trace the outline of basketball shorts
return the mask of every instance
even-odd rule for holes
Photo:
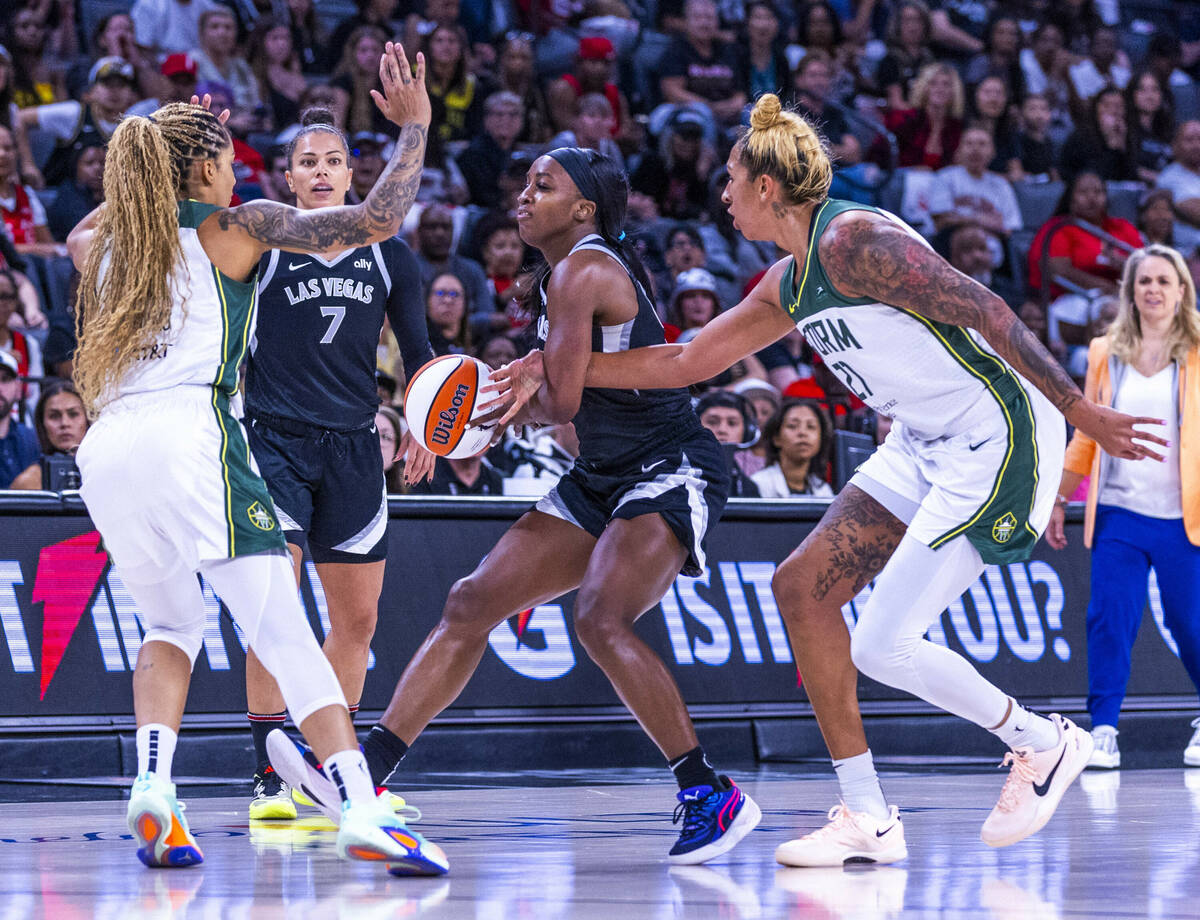
[[[206,562],[285,548],[281,527],[270,496],[251,455],[242,426],[229,412],[228,397],[209,386],[179,386],[172,390],[128,395],[108,404],[87,433],[76,456],[82,479],[81,495],[108,551],[126,579],[153,584],[184,569],[193,572]]]
[[[1065,420],[1041,393],[1027,384],[1008,402],[981,401],[970,429],[950,437],[922,440],[897,421],[879,449],[860,466],[850,482],[873,497],[908,526],[908,533],[935,550],[960,534],[967,537],[987,564],[1002,564],[1026,560],[1049,520],[1061,478],[1065,447]]]
[[[274,501],[287,541],[302,548],[307,546],[315,563],[337,562],[362,563],[386,559],[388,511],[380,444],[375,425],[348,431],[333,431],[290,420],[248,413],[250,446]]]
[[[717,523],[727,501],[730,479],[725,457],[714,437],[705,429],[620,467],[599,469],[578,461],[536,505],[536,510],[570,522],[599,538],[612,519],[631,519],[644,514],[658,513],[689,553],[681,573],[692,578],[704,573],[708,531]]]

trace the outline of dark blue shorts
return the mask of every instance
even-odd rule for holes
[[[293,421],[252,415],[246,418],[249,445],[274,502],[278,518],[288,542],[309,550],[314,562],[374,562],[386,558],[388,513],[381,450],[375,425],[350,431],[324,430]]]
[[[728,497],[730,476],[724,455],[716,439],[704,428],[679,441],[672,442],[619,468],[596,469],[578,461],[536,506],[537,510],[570,522],[599,538],[612,519],[632,519],[644,514],[659,513],[689,553],[681,572],[688,577],[700,576],[705,568],[707,534],[719,519]]]

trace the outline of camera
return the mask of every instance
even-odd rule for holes
[[[81,475],[73,456],[65,454],[53,454],[42,459],[42,480],[43,490],[59,492],[79,489],[81,484]]]

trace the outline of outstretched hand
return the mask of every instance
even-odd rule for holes
[[[1149,445],[1169,446],[1169,442],[1158,436],[1134,427],[1152,425],[1161,426],[1165,424],[1164,420],[1147,417],[1133,417],[1111,408],[1084,401],[1072,420],[1077,427],[1094,440],[1101,449],[1111,457],[1131,460],[1152,459],[1164,462],[1165,456]]]
[[[432,116],[425,78],[425,59],[423,53],[417,53],[415,74],[400,43],[388,42],[380,60],[379,73],[384,93],[371,89],[371,95],[382,114],[399,127],[414,122],[428,127]]]
[[[424,480],[431,480],[435,469],[436,455],[422,447],[412,435],[410,430],[406,430],[399,443],[395,459],[404,458],[404,467],[403,478],[406,485],[410,487],[418,484]]]
[[[480,405],[481,416],[472,421],[472,427],[486,427],[491,424],[501,428],[512,422],[538,391],[544,381],[543,351],[535,349],[523,358],[518,359],[495,370],[490,374],[489,383],[480,388],[480,394],[495,394],[494,398]]]
[[[206,93],[202,98],[196,95],[191,96],[190,103],[193,105],[198,105],[202,107],[206,110],[211,111],[212,98],[210,94]],[[218,121],[223,125],[227,122],[231,114],[229,109],[223,109],[217,116]]]

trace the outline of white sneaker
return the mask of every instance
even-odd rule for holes
[[[1052,748],[1038,753],[1028,748],[1019,748],[1006,754],[1001,766],[1011,766],[1010,774],[1001,792],[998,802],[984,823],[981,832],[981,839],[990,846],[1001,847],[1016,843],[1041,829],[1049,820],[1066,790],[1088,763],[1094,747],[1091,735],[1060,715],[1052,713],[1049,718],[1059,728],[1059,742]]]
[[[337,839],[337,852],[342,858],[372,861],[387,861],[389,873],[395,875],[445,875],[449,869],[448,859],[439,846],[426,840],[417,832],[408,828],[402,820],[376,798],[369,801],[344,803]]]
[[[183,813],[184,805],[177,801],[175,784],[155,773],[147,772],[138,776],[132,786],[127,809],[127,824],[140,844],[137,854],[142,863],[150,868],[191,866],[203,862],[203,854],[191,833]]]
[[[272,766],[278,774],[293,790],[301,793],[304,803],[313,805],[336,824],[342,819],[342,804],[340,794],[332,781],[326,776],[309,748],[292,738],[281,729],[274,729],[267,736],[267,752]]]
[[[837,867],[846,864],[873,863],[883,864],[896,862],[908,857],[902,824],[896,806],[890,806],[887,819],[879,819],[866,812],[852,812],[841,803],[831,809],[828,815],[829,823],[816,831],[805,836],[782,844],[776,848],[775,857],[779,864],[794,867]]]
[[[1114,727],[1107,725],[1100,725],[1093,728],[1091,735],[1094,745],[1093,751],[1086,765],[1088,768],[1107,769],[1113,769],[1120,766],[1120,753],[1117,743],[1118,730]],[[1197,747],[1198,757],[1200,757],[1200,747]]]
[[[1195,730],[1184,752],[1184,763],[1188,766],[1200,766],[1200,717],[1191,722],[1191,727]]]

